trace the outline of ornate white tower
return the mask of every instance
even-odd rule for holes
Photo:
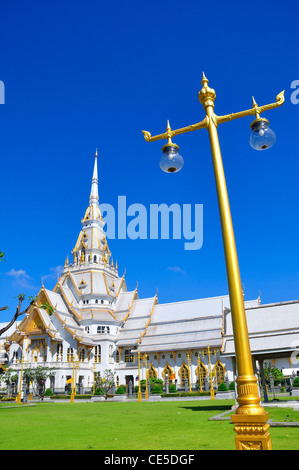
[[[98,312],[103,309],[113,311],[119,292],[127,288],[125,286],[124,277],[120,278],[118,274],[118,266],[114,264],[109,250],[105,233],[103,228],[105,224],[102,218],[99,205],[98,184],[98,165],[97,167],[98,154],[96,150],[89,202],[89,205],[81,222],[82,227],[75,246],[72,252],[73,258],[73,263],[69,263],[68,258],[65,263],[63,274],[65,279],[64,284],[68,286],[73,292],[80,307],[87,313],[92,308]]]

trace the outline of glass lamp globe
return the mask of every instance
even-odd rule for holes
[[[160,168],[165,172],[169,173],[173,173],[177,172],[183,167],[184,163],[184,161],[182,157],[178,152],[179,148],[176,144],[172,143],[168,143],[162,147],[162,155],[160,159]]]
[[[263,118],[259,118],[252,122],[250,126],[252,130],[250,137],[250,144],[254,149],[259,150],[264,150],[269,148],[273,146],[275,142],[276,138],[275,134],[269,127],[269,121]]]

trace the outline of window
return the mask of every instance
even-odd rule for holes
[[[214,367],[213,372],[217,373],[216,374],[217,382],[217,384],[219,384],[225,381],[225,369],[224,367],[219,360],[218,360]]]
[[[86,326],[85,329],[86,333],[88,333],[88,335],[90,331],[89,326]]]
[[[153,378],[157,378],[157,372],[155,368],[151,365],[147,372],[147,378],[149,379]]]
[[[204,386],[205,380],[205,379],[207,375],[207,370],[203,363],[200,360],[198,367],[197,367],[195,372],[197,377],[198,377],[198,382],[200,386],[200,390],[201,392]]]
[[[79,361],[84,362],[85,358],[85,350],[84,348],[80,350],[79,355]]]
[[[68,348],[67,351],[67,362],[73,362],[74,359],[73,348]]]
[[[100,363],[101,361],[101,346],[99,345],[97,346],[95,346],[94,356],[94,360],[96,363]]]
[[[62,344],[58,344],[57,348],[57,352],[56,359],[58,361],[62,361],[63,359],[63,346]]]
[[[184,385],[186,378],[188,381],[189,377],[189,369],[185,363],[184,362],[180,369],[179,373],[181,378],[181,385]]]
[[[18,359],[18,352],[16,351],[14,352],[13,353],[13,357],[12,362],[15,363],[19,362]]]
[[[173,371],[171,367],[170,367],[168,363],[167,363],[163,371],[162,370],[162,374],[165,380],[167,374],[169,382],[169,384],[172,384],[172,380],[174,379],[170,378],[173,376]]]
[[[101,334],[108,333],[109,335],[110,331],[110,327],[108,326],[98,326],[97,329],[97,333]]]
[[[130,363],[135,362],[135,360],[134,356],[131,352],[130,350],[125,350],[125,362]]]

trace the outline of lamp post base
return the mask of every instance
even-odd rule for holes
[[[258,393],[257,378],[253,375],[249,375],[247,376],[239,376],[236,381],[239,407],[231,418],[232,423],[235,424],[234,430],[236,434],[235,438],[237,450],[272,450],[271,437],[268,431],[270,426],[267,422],[269,418],[269,415],[260,404],[260,398]]]
[[[270,426],[267,422],[269,417],[268,413],[263,412],[265,413],[258,415],[238,414],[234,414],[231,419],[235,425],[234,430],[237,434],[235,437],[236,446],[236,450],[272,450],[272,447],[270,434],[268,431]]]

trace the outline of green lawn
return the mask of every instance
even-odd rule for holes
[[[35,450],[39,449],[46,450],[84,450],[88,449],[121,450],[227,450],[235,449],[233,425],[228,421],[208,421],[208,418],[229,410],[234,402],[229,400],[219,400],[215,401],[205,400],[206,401],[148,402],[136,402],[60,403],[39,403],[32,407],[23,407],[3,408],[10,403],[0,404],[0,450]],[[272,428],[271,433],[273,449],[289,450],[294,449],[299,450],[299,428]],[[283,421],[287,415],[293,420],[299,420],[299,412],[295,412],[291,409],[282,409],[272,408],[267,410],[274,421]]]

